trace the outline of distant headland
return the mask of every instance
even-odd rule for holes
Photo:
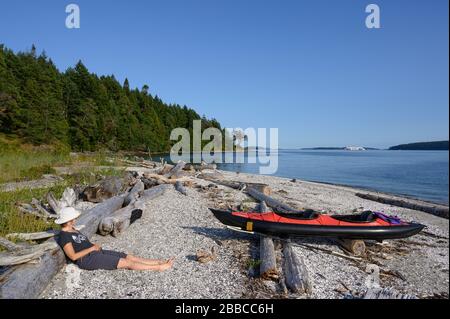
[[[301,148],[301,150],[342,150],[355,151],[374,150],[380,150],[376,148],[367,147],[353,146],[346,146],[344,147],[321,147],[305,148]]]
[[[389,150],[445,150],[449,151],[449,141],[434,141],[432,142],[423,142],[404,144],[399,145],[390,147]]]

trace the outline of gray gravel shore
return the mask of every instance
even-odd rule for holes
[[[134,224],[119,238],[95,236],[92,240],[107,249],[112,249],[150,258],[160,258],[177,257],[173,270],[159,273],[120,270],[114,271],[81,271],[72,266],[66,268],[55,277],[41,296],[43,298],[218,298],[267,297],[267,294],[256,294],[252,291],[261,283],[248,277],[248,263],[257,248],[259,237],[235,232],[226,228],[213,217],[208,208],[225,202],[230,204],[243,203],[251,208],[255,203],[243,193],[221,186],[213,191],[200,191],[196,188],[188,188],[188,197],[173,190],[147,204],[145,215]],[[380,287],[391,287],[402,293],[412,294],[421,298],[436,297],[448,297],[449,285],[449,221],[426,213],[387,205],[362,199],[354,195],[360,190],[347,187],[300,181],[292,182],[288,179],[275,177],[222,172],[226,179],[269,184],[273,191],[272,196],[281,200],[296,208],[310,208],[329,213],[352,213],[363,209],[379,211],[398,216],[406,220],[420,222],[427,226],[426,232],[405,240],[387,241],[382,244],[368,243],[368,257],[359,262],[321,252],[312,248],[317,247],[343,253],[333,240],[297,239],[293,241],[295,254],[303,258],[313,281],[313,294],[308,298],[343,298],[346,294],[359,295],[367,289],[366,284],[369,275],[366,271],[367,266],[375,264],[381,269],[380,278]],[[209,250],[215,247],[217,258],[210,263],[202,264],[194,260],[197,250]],[[273,297],[305,298],[294,294],[283,295],[273,292]],[[193,177],[193,182],[207,186],[208,182]]]

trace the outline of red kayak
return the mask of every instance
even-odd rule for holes
[[[417,223],[408,223],[397,218],[380,213],[368,211],[354,215],[326,215],[313,211],[307,211],[297,214],[285,214],[270,212],[265,213],[245,212],[234,212],[214,209],[210,209],[218,220],[226,225],[239,228],[243,230],[279,236],[333,237],[355,239],[380,240],[405,238],[415,235],[421,231],[425,226]]]

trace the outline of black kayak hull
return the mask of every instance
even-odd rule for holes
[[[251,231],[264,234],[280,237],[290,236],[303,237],[327,237],[349,239],[376,240],[378,241],[390,239],[400,239],[414,236],[424,229],[425,226],[421,224],[411,223],[405,225],[387,226],[324,226],[300,224],[296,224],[273,222],[255,220],[233,215],[229,211],[210,209],[216,218],[221,222],[226,225],[239,228],[243,230],[247,230],[248,222],[252,222],[252,227]]]

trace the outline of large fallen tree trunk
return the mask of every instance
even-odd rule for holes
[[[310,294],[312,291],[312,284],[307,270],[303,260],[298,257],[293,251],[292,246],[290,242],[283,242],[283,251],[284,259],[283,266],[286,285],[292,292],[297,293],[303,293]]]
[[[98,231],[101,235],[105,236],[111,234],[115,237],[119,237],[126,229],[138,219],[141,218],[144,211],[146,202],[164,194],[172,186],[168,185],[161,185],[150,189],[143,191],[141,197],[136,201],[130,205],[116,211],[112,214],[102,219],[99,225]]]
[[[140,205],[139,202],[135,202],[135,203],[118,210],[111,215],[103,218],[99,225],[99,233],[104,236],[111,234],[115,237],[117,237],[135,221],[141,217],[143,212],[143,206],[145,205]]]
[[[260,238],[260,277],[267,280],[278,280],[279,276],[277,269],[275,250],[275,247],[272,238],[261,235]],[[263,213],[268,211],[267,205],[262,201],[259,206],[259,212]]]
[[[428,213],[444,218],[449,219],[449,207],[447,206],[422,202],[414,200],[393,198],[393,197],[370,194],[360,193],[356,193],[355,195],[361,198],[386,204],[416,210],[422,211]]]
[[[66,261],[65,256],[62,250],[58,245],[42,254],[39,261],[34,264],[26,264],[12,267],[0,276],[0,299],[28,299],[37,298],[42,292],[56,273],[62,268]],[[91,237],[97,230],[99,221],[105,216],[113,212],[121,207],[123,203],[123,196],[117,196],[97,205],[93,208],[81,216],[77,222],[76,227],[82,231],[84,235]],[[47,241],[53,244],[56,239],[52,238]]]

